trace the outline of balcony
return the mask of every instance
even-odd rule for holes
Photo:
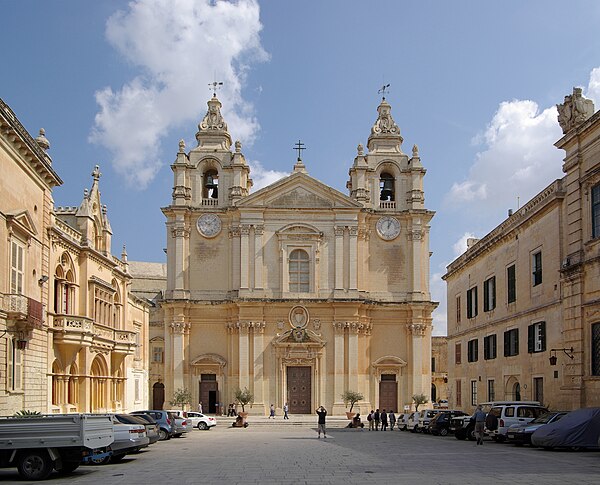
[[[216,198],[202,198],[201,203],[202,206],[218,206],[218,199]]]
[[[7,320],[13,320],[23,330],[27,331],[35,329],[39,329],[43,327],[44,319],[44,309],[42,303],[24,295],[16,294],[0,294],[0,309],[7,314]]]
[[[86,317],[70,315],[54,315],[52,329],[54,336],[54,343],[61,344],[73,344],[96,347],[108,351],[127,354],[133,354],[136,346],[135,339],[135,332],[124,330],[117,330],[105,325],[96,323],[91,319]]]
[[[396,207],[396,202],[394,201],[380,201],[380,208],[383,209],[395,209]]]

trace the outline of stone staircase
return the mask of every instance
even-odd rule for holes
[[[269,429],[285,429],[291,427],[296,427],[317,428],[317,415],[289,415],[289,419],[284,420],[282,415],[277,415],[275,419],[271,419],[267,416],[248,415],[247,421],[251,427],[259,427]],[[326,425],[328,429],[334,428],[339,429],[344,428],[348,425],[349,421],[345,416],[327,416]],[[227,425],[232,423],[236,419],[232,417],[219,416],[217,419],[218,425]]]

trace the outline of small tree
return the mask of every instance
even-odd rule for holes
[[[21,410],[14,413],[15,418],[16,417],[32,417],[41,416],[41,414],[39,411],[25,410]]]
[[[418,410],[419,405],[428,403],[428,397],[423,394],[416,394],[412,396],[412,398],[415,404],[415,411],[419,411]]]
[[[346,390],[341,396],[341,397],[343,401],[346,406],[350,403],[350,408],[349,412],[352,412],[353,406],[359,401],[364,399],[364,396],[360,393],[356,391],[348,390]]]
[[[192,398],[191,393],[187,388],[179,388],[173,392],[173,398],[170,402],[171,405],[183,408],[185,405],[190,403]]]
[[[236,401],[242,406],[242,412],[245,412],[245,405],[252,405],[254,401],[254,396],[246,386],[242,391],[239,387],[235,392],[234,397]]]

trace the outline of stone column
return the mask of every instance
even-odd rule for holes
[[[423,236],[420,224],[420,220],[415,220],[411,230],[409,233],[409,238],[412,244],[412,279],[413,277],[412,286],[412,293],[417,297],[424,296],[424,290],[425,290],[422,279],[422,265],[429,262],[423,260],[422,248],[423,240],[422,242]],[[430,256],[424,255],[428,258]]]
[[[240,228],[238,226],[230,228],[229,237],[231,240],[231,254],[229,271],[231,280],[230,281],[231,289],[235,290],[239,289],[241,282],[240,276],[241,266],[241,245],[240,240],[241,232]]]
[[[254,274],[255,272],[254,288],[259,289],[263,289],[263,243],[264,225],[258,225],[254,227],[255,241],[254,248],[255,246],[255,253]]]
[[[172,233],[174,240],[175,251],[174,260],[174,283],[173,298],[186,298],[189,296],[187,280],[186,254],[187,244],[190,234],[189,229],[185,227],[185,222],[178,216],[173,228]]]
[[[240,254],[240,289],[249,289],[249,283],[249,240],[250,226],[245,224],[240,226],[241,241]]]
[[[345,390],[345,331],[346,326],[345,322],[334,322],[334,371],[333,402],[334,402],[332,414],[342,414],[345,410],[345,406],[341,399],[341,395]]]
[[[239,361],[239,385],[240,389],[249,388],[249,327],[248,329],[249,322],[239,322],[239,356],[238,354]]]
[[[172,345],[171,359],[171,368],[173,373],[172,378],[170,393],[179,388],[184,388],[185,386],[184,382],[185,342],[184,336],[189,326],[181,318],[170,324]],[[164,400],[168,400],[167,395]]]
[[[343,252],[344,234],[344,226],[336,226],[335,229],[335,290],[344,290],[344,256]]]
[[[261,411],[259,408],[259,414],[264,414],[264,390],[263,385],[265,376],[264,373],[264,336],[265,322],[253,322],[254,350],[254,394],[255,402],[254,406],[263,407]]]
[[[357,290],[358,286],[357,274],[358,258],[358,226],[353,226],[349,228],[349,290]]]
[[[358,350],[359,352],[358,339],[362,325],[358,322],[351,322],[349,326],[348,343],[348,389],[359,392],[358,373]]]
[[[407,327],[408,332],[411,337],[411,357],[410,370],[412,377],[412,390],[409,395],[420,394],[429,394],[429,389],[423,390],[423,360],[425,357],[423,354],[423,340],[426,330],[426,325],[419,323],[409,323]],[[430,358],[430,355],[425,358]]]

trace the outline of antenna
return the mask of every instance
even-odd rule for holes
[[[385,84],[378,90],[378,94],[382,94],[382,99],[385,100],[385,95],[388,91],[389,93],[390,84],[388,83],[389,84]]]
[[[299,140],[295,145],[293,148],[293,149],[298,151],[298,161],[301,161],[301,151],[307,149],[304,147],[304,143],[303,143]]]

